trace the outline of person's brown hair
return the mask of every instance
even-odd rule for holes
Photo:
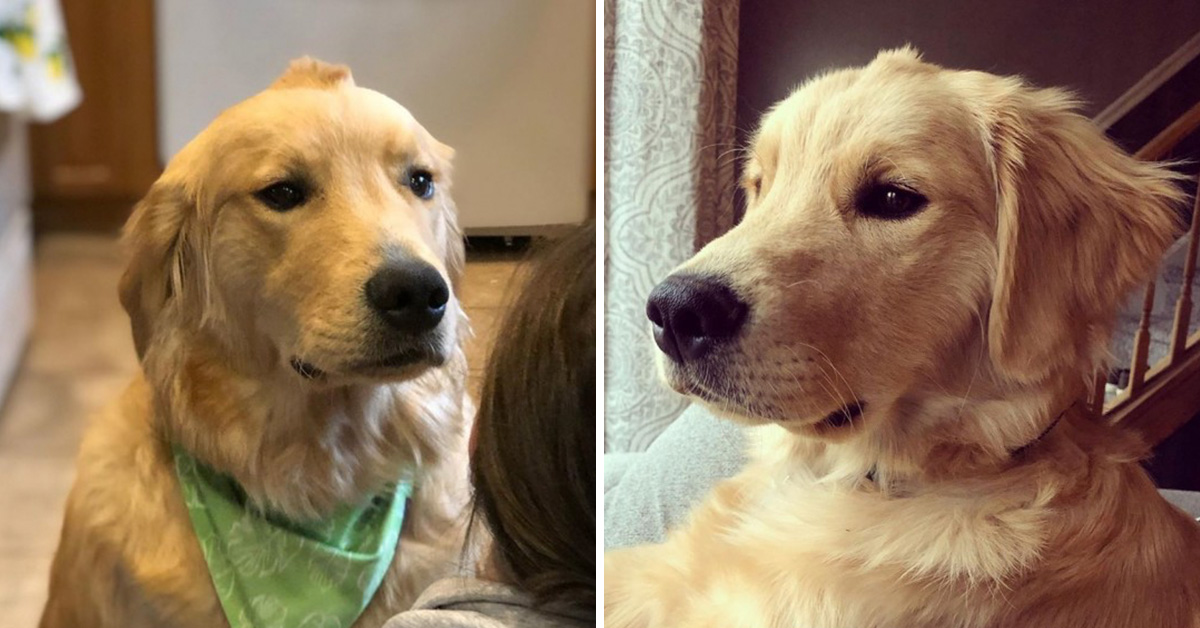
[[[512,583],[532,596],[537,605],[556,604],[583,610],[594,609],[596,561],[595,504],[596,393],[595,226],[590,222],[553,244],[536,258],[520,295],[498,329],[482,390],[471,468],[474,497],[473,517],[481,517],[494,538],[493,554],[496,565]]]

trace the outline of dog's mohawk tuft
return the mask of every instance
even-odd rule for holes
[[[274,89],[304,88],[333,89],[342,85],[353,86],[354,82],[349,68],[344,65],[328,63],[306,56],[291,61],[287,69],[270,87]]]

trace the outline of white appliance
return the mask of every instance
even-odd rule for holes
[[[157,9],[160,151],[165,162],[225,108],[263,89],[296,57],[307,55],[350,66],[357,84],[385,93],[407,107],[435,137],[455,148],[455,196],[463,226],[473,235],[525,235],[541,232],[545,227],[582,222],[591,214],[594,140],[594,3],[578,0],[158,0]]]
[[[33,323],[34,294],[33,289],[33,237],[29,207],[30,191],[26,124],[20,117],[0,113],[0,407],[15,375]]]

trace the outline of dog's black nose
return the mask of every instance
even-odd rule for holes
[[[649,297],[646,312],[654,326],[653,335],[658,347],[673,360],[680,363],[700,358],[719,342],[734,336],[745,322],[748,307],[731,289],[715,278],[686,275],[672,275],[655,287]]]
[[[433,328],[442,320],[449,297],[449,289],[439,272],[430,264],[417,260],[392,261],[370,277],[365,286],[366,297],[370,306],[395,329],[408,333],[421,333]]]

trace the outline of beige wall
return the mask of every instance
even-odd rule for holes
[[[235,4],[184,0],[158,0],[161,153],[168,158],[224,108],[264,88],[293,58],[305,54],[350,65],[357,83],[380,91],[403,103],[437,138],[455,147],[455,195],[463,226],[471,233],[533,233],[541,226],[577,223],[590,215],[594,166],[594,3],[577,0],[439,0],[432,2],[373,0],[243,0]]]

